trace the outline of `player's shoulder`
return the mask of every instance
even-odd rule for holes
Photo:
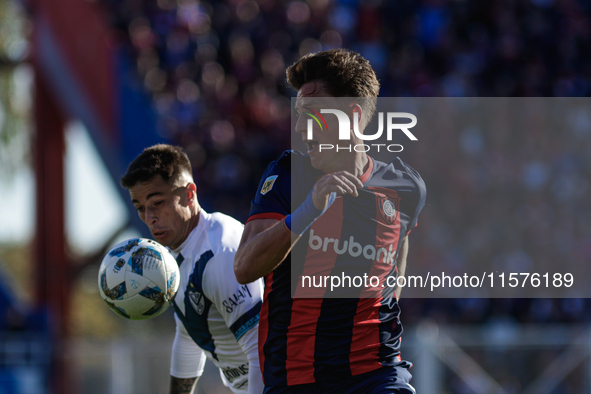
[[[209,242],[209,246],[215,254],[226,252],[235,252],[238,246],[244,227],[242,223],[230,216],[219,212],[209,213],[202,210],[200,220],[205,220],[205,231]]]
[[[211,258],[200,267],[196,267],[201,273],[201,277],[203,293],[206,297],[216,303],[219,310],[221,302],[233,294],[240,293],[240,290],[243,286],[238,283],[233,270],[234,257],[239,245],[244,227],[244,225],[235,219],[222,213],[217,212],[208,214],[208,227],[206,234],[211,252]]]
[[[401,188],[406,190],[413,189],[418,193],[423,196],[426,194],[426,186],[424,181],[418,172],[408,164],[403,161],[400,157],[396,157],[391,161],[387,163],[379,161],[374,159],[374,170],[370,180],[371,185],[374,186]]]
[[[241,222],[230,216],[220,212],[214,212],[212,213],[205,213],[206,216],[209,223],[209,227],[212,229],[224,231],[235,231],[243,229],[243,225]]]
[[[288,171],[297,170],[301,167],[305,167],[310,165],[310,160],[309,156],[302,153],[296,150],[285,150],[279,157],[279,158],[273,161],[269,165],[269,167],[273,167],[284,171]]]
[[[200,220],[203,220],[204,230],[202,235],[206,248],[211,251],[210,257],[206,263],[202,267],[198,267],[202,274],[203,287],[205,292],[209,297],[211,293],[219,290],[218,287],[228,283],[232,283],[236,281],[233,275],[228,275],[228,272],[233,273],[233,264],[234,256],[238,248],[244,227],[242,223],[230,216],[223,213],[217,212],[209,213],[202,210]]]
[[[286,150],[275,160],[268,165],[259,185],[259,196],[280,194],[290,196],[293,182],[299,182],[303,174],[309,174],[313,172],[310,157],[296,150]],[[273,190],[275,191],[269,194]]]

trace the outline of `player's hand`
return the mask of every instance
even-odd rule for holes
[[[358,188],[363,188],[363,183],[354,175],[346,171],[341,171],[325,175],[318,180],[314,186],[312,195],[314,206],[318,209],[322,211],[327,207],[329,197],[332,192],[336,192],[336,194],[341,196],[346,194],[350,194],[356,198],[358,195]]]

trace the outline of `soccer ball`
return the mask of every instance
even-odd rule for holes
[[[180,274],[177,262],[170,252],[160,244],[152,240],[141,238],[134,238],[122,242],[116,245],[104,258],[99,269],[98,282],[100,294],[111,310],[123,317],[134,320],[142,320],[154,317],[162,313],[168,308],[178,289],[180,282]]]

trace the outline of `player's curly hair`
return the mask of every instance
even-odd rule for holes
[[[335,97],[358,97],[362,108],[367,112],[369,120],[376,111],[376,102],[380,87],[377,77],[368,60],[352,50],[338,48],[305,55],[289,67],[286,72],[288,84],[296,90],[300,89],[305,83],[318,80],[324,82],[329,93]]]
[[[122,187],[128,189],[134,186],[138,183],[147,181],[151,179],[156,175],[160,175],[164,181],[168,182],[171,186],[176,184],[184,174],[192,175],[192,169],[190,160],[184,151],[179,147],[166,144],[157,144],[143,150],[130,164],[125,175],[120,180]]]

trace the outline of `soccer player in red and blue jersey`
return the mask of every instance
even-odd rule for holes
[[[319,298],[301,298],[297,295],[302,274],[315,273],[339,276],[361,274],[377,276],[383,284],[387,278],[404,274],[408,249],[408,234],[415,225],[425,202],[426,188],[419,174],[398,158],[386,163],[375,160],[362,151],[320,148],[339,144],[336,122],[327,116],[326,130],[315,129],[311,139],[306,127],[307,117],[301,114],[295,128],[307,145],[307,154],[289,150],[269,165],[260,182],[234,263],[234,270],[239,283],[247,283],[261,277],[265,277],[265,289],[259,329],[259,353],[266,393],[414,393],[408,369],[412,364],[400,358],[400,339],[402,331],[396,292],[392,286],[379,287],[369,298],[363,289],[350,289],[347,298],[328,298],[326,288],[315,291]],[[361,133],[373,114],[380,85],[368,61],[355,52],[340,48],[304,56],[287,69],[288,82],[297,91],[296,110],[319,111],[327,98],[349,97],[351,104],[344,109],[351,120],[358,116]],[[351,130],[351,142],[363,142]],[[291,293],[295,282],[296,296]]]

